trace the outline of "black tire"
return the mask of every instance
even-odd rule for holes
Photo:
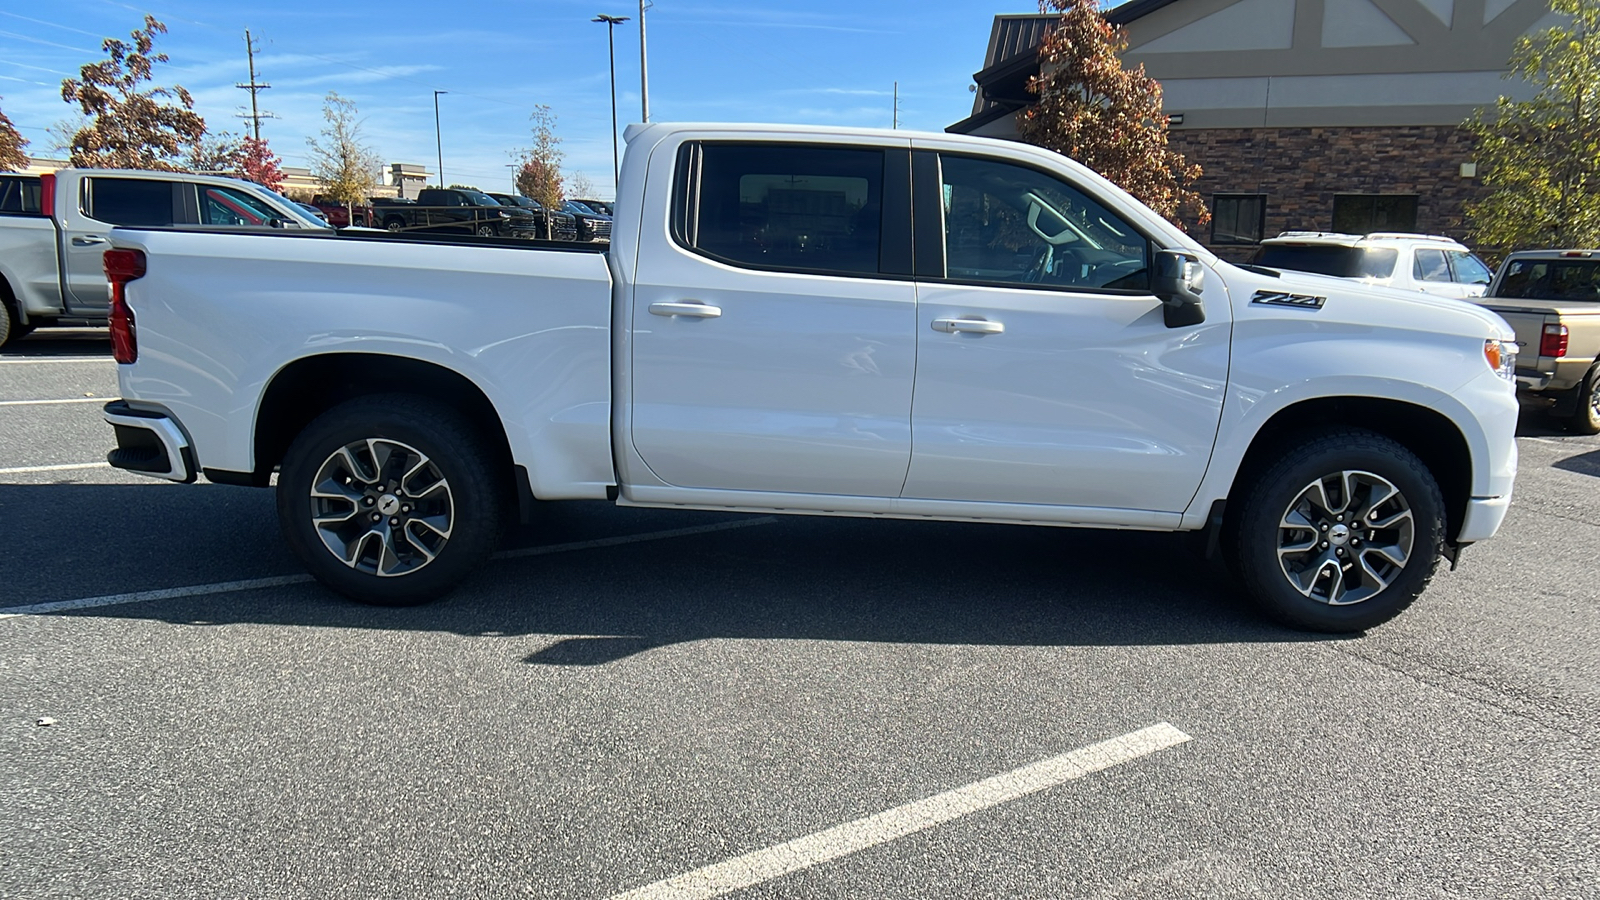
[[[1251,599],[1265,614],[1290,627],[1326,633],[1353,633],[1377,626],[1404,611],[1426,587],[1435,572],[1445,537],[1445,506],[1438,482],[1420,459],[1399,443],[1372,432],[1351,429],[1305,436],[1283,446],[1263,473],[1247,486],[1225,533],[1234,568]],[[1399,493],[1376,503],[1390,487]]]
[[[352,225],[356,227],[365,227],[367,223],[366,217],[358,216],[353,219]]]
[[[492,471],[493,452],[482,433],[448,406],[408,395],[376,395],[349,400],[318,417],[295,438],[283,459],[277,487],[277,505],[281,528],[290,547],[317,581],[355,601],[382,606],[411,606],[445,595],[485,561],[498,542],[504,523],[503,493]],[[311,496],[314,485],[322,488],[320,497]],[[415,476],[398,475],[414,466]],[[319,515],[325,520],[321,527],[312,520]],[[358,448],[344,456],[340,449]],[[346,508],[354,513],[340,519]]]
[[[33,331],[35,326],[31,324],[24,325],[20,320],[14,305],[14,300],[10,296],[4,281],[0,279],[0,348],[20,339]]]
[[[1589,435],[1600,434],[1600,364],[1590,368],[1583,380],[1575,390],[1575,407],[1571,416],[1566,419],[1566,428],[1576,434]]]
[[[497,227],[491,224],[481,224],[476,227],[475,232],[477,236],[484,237],[490,237],[495,236],[499,233]]]
[[[401,232],[405,227],[405,219],[398,217],[390,217],[384,220],[384,225],[385,229],[391,232]]]

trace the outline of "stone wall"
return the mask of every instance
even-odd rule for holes
[[[1475,161],[1471,136],[1459,128],[1442,126],[1403,126],[1177,130],[1170,133],[1170,145],[1205,171],[1196,188],[1210,205],[1214,194],[1266,194],[1264,236],[1270,237],[1287,230],[1331,230],[1334,194],[1414,194],[1418,196],[1417,231],[1465,238],[1464,204],[1482,193],[1481,181],[1460,176],[1460,164]],[[1226,259],[1242,260],[1254,250],[1252,246],[1218,245],[1211,248]],[[1194,236],[1211,247],[1209,225]]]

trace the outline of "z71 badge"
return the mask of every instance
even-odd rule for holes
[[[1279,305],[1305,309],[1320,310],[1326,302],[1326,298],[1321,296],[1307,295],[1262,290],[1255,293],[1252,298],[1252,303],[1260,304]]]

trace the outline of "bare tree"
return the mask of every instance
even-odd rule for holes
[[[377,154],[363,143],[356,104],[330,91],[325,98],[323,113],[326,124],[320,133],[322,139],[308,138],[312,174],[323,183],[325,193],[348,208],[364,200],[376,183],[381,162]]]
[[[107,59],[80,67],[80,77],[63,79],[61,94],[64,101],[76,104],[89,123],[75,132],[69,146],[73,166],[170,170],[178,169],[185,148],[199,141],[205,131],[204,119],[193,111],[193,98],[183,86],[140,88],[152,79],[155,64],[168,62],[167,54],[153,52],[156,35],[167,33],[166,25],[146,14],[143,28],[131,32],[129,43],[108,37],[102,44]],[[166,102],[175,97],[177,105]]]
[[[234,175],[242,168],[241,156],[243,150],[240,136],[227,132],[223,132],[213,135],[204,135],[191,146],[186,166],[191,172]]]
[[[567,192],[577,198],[596,198],[596,190],[592,181],[583,172],[576,172],[568,179]]]
[[[548,105],[536,105],[531,115],[533,144],[515,154],[520,164],[517,171],[516,185],[520,193],[535,200],[548,209],[553,210],[561,206],[563,186],[560,168],[564,155],[559,148],[560,138],[554,134],[555,116]],[[545,216],[545,237],[549,239],[552,226],[551,217]]]
[[[29,143],[20,134],[8,117],[0,111],[0,171],[16,171],[26,168],[29,159],[22,149]]]

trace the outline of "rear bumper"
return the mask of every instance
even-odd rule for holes
[[[124,399],[109,402],[104,408],[104,418],[114,429],[118,446],[107,454],[107,461],[112,467],[183,483],[195,482],[198,473],[190,443],[176,420],[164,412],[132,408]]]

